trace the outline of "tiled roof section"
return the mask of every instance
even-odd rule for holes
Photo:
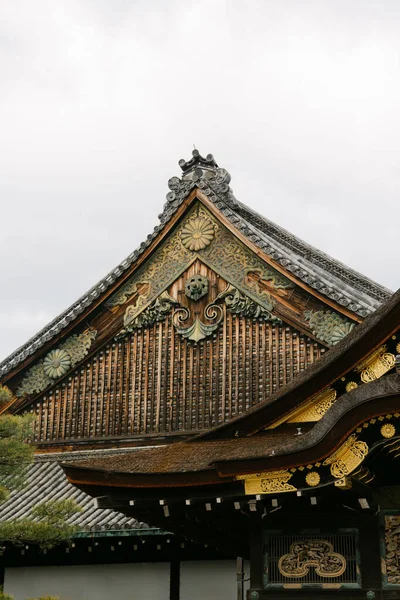
[[[241,459],[245,458],[249,459],[262,456],[272,456],[278,448],[282,449],[288,447],[296,440],[295,432],[285,433],[272,431],[252,437],[210,441],[201,440],[175,443],[170,445],[151,448],[141,448],[130,454],[116,452],[112,455],[106,456],[93,455],[92,458],[75,463],[70,462],[73,467],[116,473],[154,474],[163,474],[193,472],[208,470],[212,468],[214,462],[219,461]]]
[[[93,498],[89,496],[68,482],[63,470],[55,460],[44,460],[35,462],[29,469],[25,487],[21,490],[12,493],[5,503],[0,504],[0,521],[8,521],[30,517],[32,508],[36,505],[51,500],[57,500],[74,499],[83,511],[71,517],[68,522],[78,527],[81,532],[119,530],[148,529],[146,525],[111,509],[100,509],[95,507]]]
[[[257,246],[301,280],[339,304],[364,317],[374,311],[381,303],[389,298],[392,292],[307,244],[298,238],[250,209],[236,200],[229,186],[230,176],[226,170],[218,167],[212,155],[202,158],[196,149],[190,161],[179,161],[183,172],[182,179],[175,177],[169,180],[168,185],[170,189],[164,209],[159,218],[160,222],[142,244],[119,265],[78,300],[0,364],[0,377],[15,367],[60,332],[73,321],[116,281],[117,281],[155,239],[172,217],[191,191],[197,187],[208,197],[232,224]]]

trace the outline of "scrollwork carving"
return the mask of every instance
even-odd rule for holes
[[[387,579],[387,583],[396,585],[400,585],[400,566],[398,557],[400,552],[400,516],[385,516],[385,548],[386,552],[385,561],[385,567]]]
[[[180,303],[173,298],[165,291],[148,307],[137,315],[137,307],[128,307],[125,313],[124,320],[125,332],[133,331],[134,329],[152,326],[154,323],[165,320],[165,319],[174,306],[178,305]]]
[[[229,285],[226,289],[217,296],[217,300],[222,299],[224,300],[228,310],[230,313],[246,317],[279,323],[281,323],[281,320],[270,312],[274,306],[271,298],[269,296],[269,303],[270,309],[268,310],[262,307],[249,297],[241,293],[238,289],[231,285]]]
[[[185,308],[180,308],[176,310],[173,317],[173,321],[176,331],[185,338],[195,342],[198,342],[214,333],[223,319],[223,311],[220,306],[213,304],[209,304],[204,311],[205,318],[211,322],[209,323],[203,323],[197,316],[191,325],[184,327],[184,323],[190,319],[191,314],[189,310]]]
[[[146,304],[150,301],[154,301],[164,289],[185,271],[197,254],[205,264],[234,285],[238,289],[246,292],[267,311],[271,311],[271,296],[249,280],[248,272],[258,272],[264,281],[269,281],[275,289],[292,288],[294,284],[263,261],[240,241],[229,231],[218,224],[217,220],[205,209],[198,203],[193,209],[189,216],[132,277],[127,283],[105,303],[110,308],[123,304],[128,301],[131,296],[139,291],[139,284],[147,284],[145,299]],[[197,252],[191,250],[183,245],[181,235],[184,225],[194,219],[203,219],[211,223],[214,231],[214,236],[211,243]],[[140,295],[137,303],[138,307],[143,306]]]

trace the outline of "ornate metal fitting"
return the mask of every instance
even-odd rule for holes
[[[368,454],[369,448],[366,442],[358,440],[355,434],[352,434],[344,443],[340,448],[324,461],[323,465],[330,465],[331,474],[336,478],[340,479],[348,475],[354,471],[356,467],[360,465]]]
[[[195,301],[197,301],[208,293],[209,286],[209,282],[207,277],[199,275],[196,275],[185,281],[185,293],[187,297]]]
[[[394,354],[387,352],[387,347],[384,345],[374,352],[355,368],[355,372],[360,372],[360,376],[363,383],[368,383],[379,378],[393,368],[396,360]]]
[[[255,474],[245,475],[241,475],[236,477],[237,480],[244,480],[245,486],[245,494],[247,495],[279,493],[284,492],[296,491],[296,487],[289,483],[288,483],[293,474],[286,470],[279,470],[277,471],[273,471]]]
[[[335,552],[331,543],[325,540],[307,540],[295,542],[290,546],[290,553],[284,555],[279,559],[278,566],[279,572],[286,577],[291,578],[305,577],[309,572],[310,568],[314,568],[317,575],[321,577],[338,577],[343,574],[346,569],[346,559],[340,554]]]

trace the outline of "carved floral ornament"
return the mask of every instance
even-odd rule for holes
[[[196,252],[205,248],[211,243],[215,235],[215,227],[211,220],[202,216],[196,216],[186,221],[181,232],[181,239],[183,246],[191,251]]]
[[[69,338],[56,349],[52,350],[41,360],[36,363],[27,373],[23,379],[16,393],[17,397],[21,397],[26,394],[33,394],[42,392],[59,378],[64,375],[86,356],[97,334],[97,330],[89,330],[78,335],[74,335]]]
[[[308,311],[305,311],[304,316],[311,330],[316,337],[330,346],[334,345],[341,341],[344,337],[354,329],[355,323],[343,317],[337,313],[331,310],[319,310],[317,311],[312,310]]]

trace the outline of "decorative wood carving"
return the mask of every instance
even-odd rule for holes
[[[232,285],[229,285],[226,290],[218,295],[217,299],[224,299],[230,313],[263,320],[268,321],[282,323],[281,319],[270,313],[274,305],[271,298],[269,298],[270,308],[269,310],[262,307],[252,299],[242,293]],[[267,294],[264,294],[267,303],[268,301]]]
[[[185,293],[187,297],[195,301],[197,301],[204,296],[208,294],[209,288],[209,283],[208,278],[200,275],[195,275],[190,278],[186,280],[185,287]]]
[[[173,322],[177,332],[185,338],[194,342],[198,342],[213,334],[216,330],[223,319],[224,315],[223,310],[216,304],[208,304],[204,311],[204,318],[211,322],[207,323],[202,322],[197,316],[192,324],[184,327],[184,323],[190,319],[191,313],[188,309],[184,308],[177,309],[174,313],[173,318]]]
[[[205,209],[198,203],[193,209],[187,219],[178,228],[146,262],[119,291],[105,303],[110,308],[124,304],[134,294],[138,293],[138,287],[140,283],[149,283],[145,298],[137,302],[130,316],[133,320],[146,306],[151,304],[197,257],[223,277],[234,284],[242,293],[246,293],[268,311],[271,311],[271,296],[258,288],[248,277],[248,273],[252,271],[258,271],[262,280],[268,281],[273,289],[290,289],[294,287],[293,283],[275,270],[267,265],[226,229],[218,224],[217,220]],[[203,243],[192,250],[187,237],[189,230],[201,236],[202,227],[207,233],[208,244]],[[209,222],[212,226],[212,237]]]
[[[399,561],[400,547],[400,516],[394,515],[392,516],[385,516],[385,545],[386,555],[384,561],[385,569],[384,573],[387,577],[387,583],[393,585],[400,585],[400,565]]]
[[[124,320],[125,329],[122,333],[131,332],[136,328],[149,327],[155,323],[165,320],[165,319],[174,306],[179,304],[179,302],[170,296],[165,290],[153,303],[137,315],[137,305],[128,307],[125,313]]]
[[[313,310],[309,311],[305,311],[304,316],[314,334],[317,338],[331,346],[336,344],[344,338],[355,327],[355,323],[348,320],[331,310]]]
[[[26,394],[31,394],[43,391],[52,384],[54,380],[65,374],[86,356],[97,334],[96,330],[89,330],[79,335],[74,335],[69,338],[55,350],[50,351],[48,355],[43,359],[37,362],[27,373],[23,379],[16,393],[18,398]]]

